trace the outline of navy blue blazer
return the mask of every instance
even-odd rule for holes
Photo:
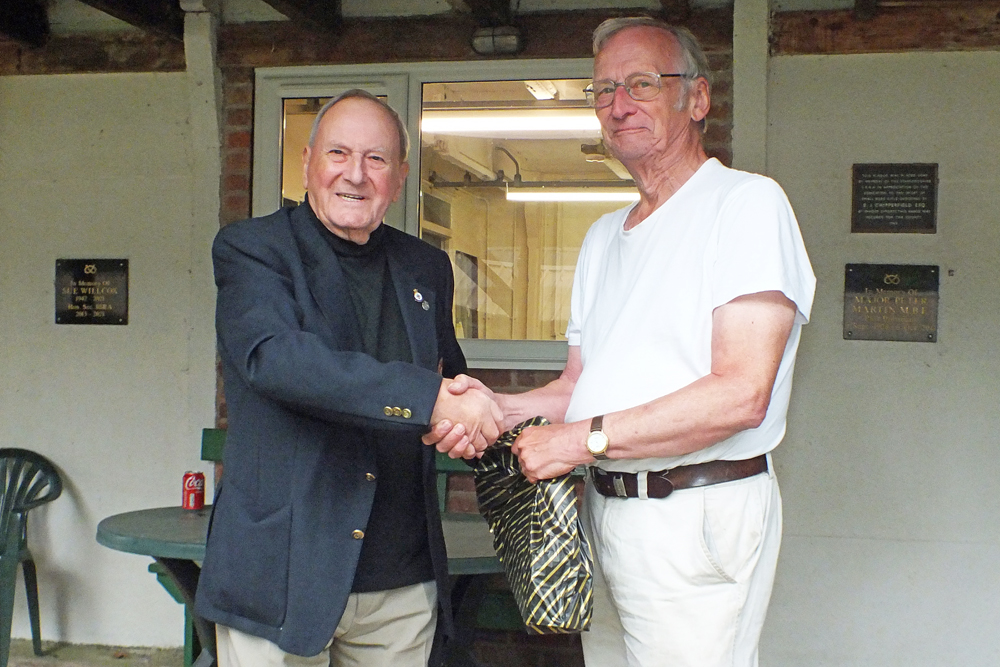
[[[228,415],[223,482],[217,491],[196,602],[197,613],[210,620],[271,641],[287,652],[304,656],[317,655],[333,635],[346,605],[362,544],[357,532],[365,529],[375,494],[375,452],[371,437],[374,429],[403,429],[412,434],[413,447],[421,447],[429,539],[439,596],[439,618],[450,628],[447,562],[435,484],[434,450],[418,440],[428,426],[442,378],[467,370],[452,324],[453,274],[447,254],[393,228],[385,229],[388,264],[411,347],[413,363],[382,363],[363,353],[360,330],[340,264],[315,224],[307,204],[223,227],[213,243],[213,257],[218,295],[216,324]]]

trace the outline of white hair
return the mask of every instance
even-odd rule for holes
[[[696,37],[686,28],[671,25],[653,17],[639,16],[635,17],[618,17],[605,20],[593,32],[593,52],[596,57],[612,36],[625,29],[636,27],[649,27],[663,31],[673,36],[679,42],[683,64],[683,72],[678,72],[685,75],[682,80],[683,94],[678,102],[678,108],[682,108],[686,100],[694,80],[702,77],[711,85],[712,76],[707,58]]]

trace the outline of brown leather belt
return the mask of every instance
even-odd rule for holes
[[[656,471],[646,472],[646,497],[655,499],[667,497],[675,490],[707,486],[741,479],[767,472],[768,468],[766,454],[751,459],[732,461],[720,460]],[[639,474],[603,470],[596,467],[591,467],[592,477],[596,490],[604,496],[626,498],[639,498]]]

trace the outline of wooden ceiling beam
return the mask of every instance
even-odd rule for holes
[[[771,55],[887,53],[925,51],[954,51],[997,50],[1000,46],[1000,0],[922,1],[911,0],[903,5],[900,0],[878,2],[878,11],[870,18],[863,20],[850,10],[780,12],[773,15],[771,26]]]
[[[183,11],[176,0],[145,0],[138,2],[134,0],[79,0],[84,3],[146,32],[174,40],[183,41],[184,31]]]
[[[5,0],[0,6],[0,35],[4,35],[18,42],[31,47],[41,47],[47,42],[50,36],[50,29],[47,11],[44,0]]]
[[[690,17],[692,10],[690,0],[660,0],[661,5],[664,18],[667,22],[674,23],[681,23],[685,21]]]
[[[513,14],[510,0],[465,0],[465,5],[469,8],[477,24],[481,27],[495,27],[512,25]]]
[[[340,0],[263,0],[271,7],[291,20],[292,22],[310,29],[335,34],[339,33],[343,20]]]
[[[856,19],[864,21],[874,18],[878,12],[878,0],[855,0],[855,3],[853,12]]]
[[[447,15],[421,16],[388,21],[377,19],[345,19],[342,30],[335,39],[329,39],[289,21],[221,25],[219,31],[219,64],[221,68],[287,66],[303,64],[358,64],[363,63],[460,61],[489,59],[474,52],[469,38],[478,27],[470,13]],[[524,49],[515,58],[592,58],[592,31],[604,20],[623,13],[609,10],[580,10],[568,12],[534,12],[516,16],[517,26],[526,37]],[[683,24],[695,34],[710,57],[718,55],[724,57],[732,51],[732,8],[693,11],[691,19]]]

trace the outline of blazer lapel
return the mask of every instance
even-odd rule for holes
[[[291,228],[299,248],[309,290],[329,326],[328,337],[321,331],[313,332],[328,339],[335,348],[357,351],[363,350],[362,336],[343,271],[335,254],[315,226],[308,203],[303,203],[291,213]]]
[[[410,273],[404,259],[397,257],[394,243],[387,251],[388,265],[409,340],[414,364],[437,372],[439,364],[435,316],[436,296],[430,284],[423,284]]]

